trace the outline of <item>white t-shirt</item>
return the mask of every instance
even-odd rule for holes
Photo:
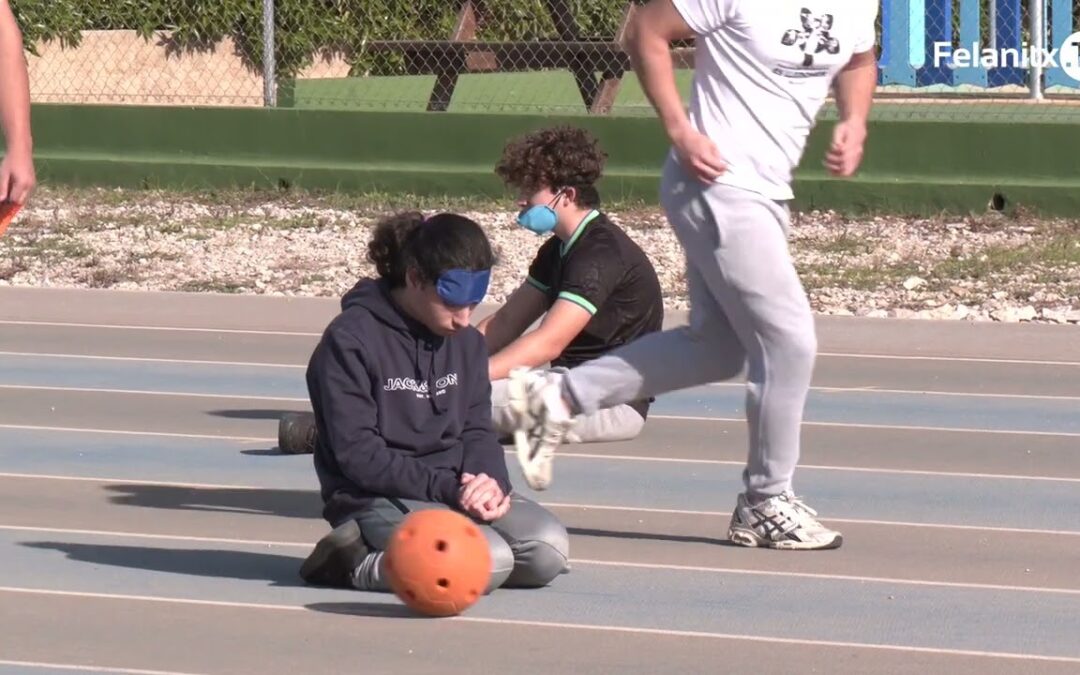
[[[878,0],[673,0],[674,6],[697,35],[697,49],[689,115],[693,127],[714,141],[729,170],[716,181],[757,192],[776,200],[792,199],[792,172],[800,162],[807,139],[836,75],[854,53],[868,52],[875,46]]]

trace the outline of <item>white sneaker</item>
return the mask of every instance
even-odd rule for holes
[[[517,458],[527,484],[533,489],[539,491],[548,489],[552,480],[552,461],[554,453],[574,424],[574,419],[562,398],[561,375],[554,372],[543,373],[522,367],[513,369],[509,374],[508,388],[509,406],[515,422],[514,440]]]
[[[753,506],[749,504],[744,494],[740,494],[730,522],[728,536],[733,543],[749,547],[762,547],[789,550],[835,549],[842,545],[842,537],[840,533],[826,528],[814,518],[818,514],[789,491]]]

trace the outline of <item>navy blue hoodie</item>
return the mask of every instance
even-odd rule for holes
[[[485,473],[497,481],[507,495],[511,489],[504,454],[492,424],[487,349],[482,335],[471,326],[450,337],[438,336],[403,312],[391,298],[386,282],[364,279],[341,298],[342,312],[328,325],[308,364],[307,383],[318,430],[314,461],[324,503],[323,516],[334,528],[367,506],[373,498],[382,497],[431,501],[457,507],[461,473]]]

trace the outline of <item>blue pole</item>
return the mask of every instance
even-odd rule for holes
[[[948,67],[948,59],[951,55],[953,34],[952,19],[952,0],[926,0],[925,9],[925,25],[924,40],[925,58],[922,66],[917,70],[916,79],[918,86],[941,84],[953,85],[953,69]],[[935,54],[945,54],[945,58],[935,63]]]
[[[910,39],[912,27],[910,11],[912,0],[883,0],[882,51],[880,69],[880,84],[897,84],[915,86],[914,69],[912,65],[913,54],[910,48]]]
[[[1051,22],[1047,45],[1047,49],[1070,49],[1073,47],[1061,43],[1074,32],[1072,9],[1070,0],[1052,0],[1051,11]],[[1080,82],[1067,75],[1059,65],[1047,69],[1044,74],[1046,87],[1057,86],[1080,89]],[[1064,53],[1059,53],[1058,57],[1059,63]]]
[[[980,39],[980,0],[961,0],[960,11],[959,45],[960,49],[966,50],[968,59],[963,68],[954,71],[954,83],[972,85],[985,88],[987,84],[987,69],[981,65],[980,57],[984,44]]]
[[[1014,84],[1023,85],[1027,83],[1025,70],[1022,66],[1022,40],[1021,25],[1022,17],[1020,0],[993,0],[996,4],[996,15],[994,28],[999,67],[989,69],[988,80],[991,87]]]

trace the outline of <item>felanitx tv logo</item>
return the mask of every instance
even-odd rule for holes
[[[1080,31],[1069,36],[1056,48],[1041,48],[1025,43],[1019,48],[980,48],[976,42],[969,47],[954,48],[950,42],[935,42],[933,46],[933,62],[935,67],[956,69],[971,68],[990,68],[1013,67],[1025,69],[1032,67],[1040,67],[1045,70],[1059,67],[1071,78],[1080,81]]]

